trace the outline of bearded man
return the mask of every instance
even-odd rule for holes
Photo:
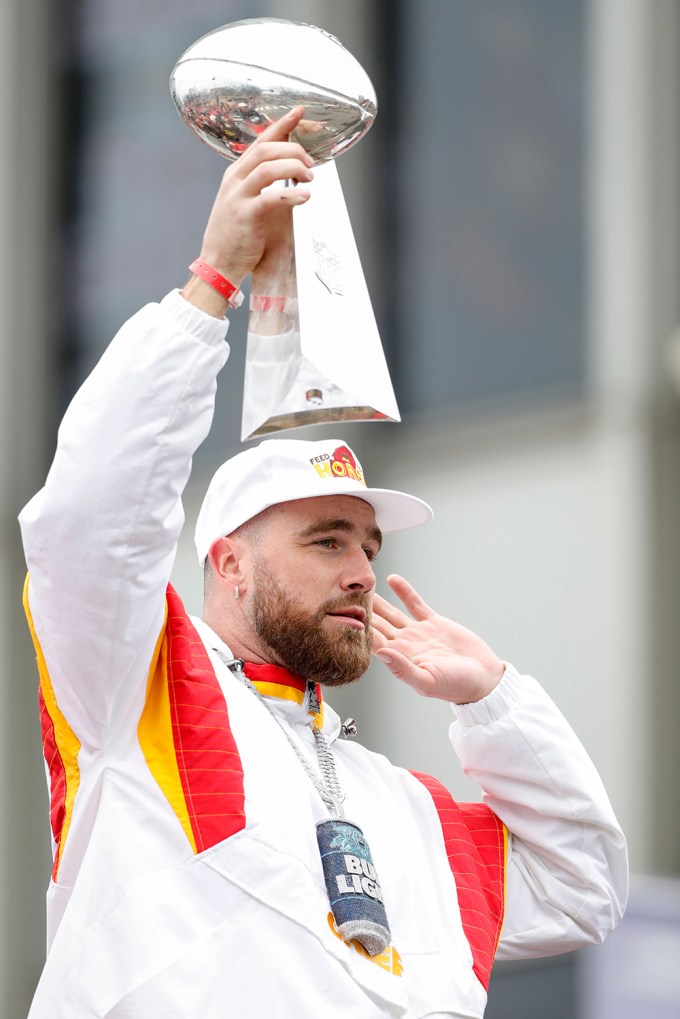
[[[479,637],[434,612],[402,577],[388,580],[403,609],[376,595],[372,563],[386,533],[427,523],[432,511],[413,495],[368,487],[358,458],[342,440],[264,442],[223,464],[211,483],[196,525],[197,553],[206,575],[203,619],[189,619],[169,580],[183,517],[181,499],[195,450],[210,429],[217,374],[227,359],[225,315],[243,278],[261,263],[279,213],[309,199],[310,159],[288,137],[303,113],[298,109],[272,126],[226,172],[205,232],[200,261],[186,287],[143,309],[124,326],[66,412],[50,476],[20,516],[30,574],[24,599],[38,657],[42,727],[50,784],[54,863],[48,898],[48,958],[31,1010],[31,1019],[201,1019],[293,1017],[482,1017],[492,959],[551,954],[604,938],[623,913],[627,882],[625,843],[596,771],[571,729],[538,684],[501,661]],[[466,771],[480,779],[486,803],[458,805],[437,780],[401,770],[354,742],[340,739],[340,720],[323,698],[326,688],[356,680],[366,669],[372,652],[404,683],[453,705],[452,741]],[[271,192],[266,185],[291,177],[301,186]]]

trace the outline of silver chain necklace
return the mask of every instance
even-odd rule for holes
[[[333,753],[327,738],[319,727],[312,727],[320,775],[316,774],[282,721],[245,673],[243,659],[229,659],[217,649],[213,649],[231,673],[251,691],[276,721],[299,762],[330,812],[330,819],[316,823],[317,840],[330,906],[338,932],[347,941],[358,940],[372,957],[383,952],[390,943],[391,936],[377,875],[368,844],[360,828],[345,818],[343,803],[345,796],[337,775]],[[314,683],[306,681],[310,704],[319,709]]]
[[[319,727],[313,726],[312,730],[321,777],[315,773],[294,739],[268,703],[266,699],[246,675],[244,671],[244,663],[242,659],[227,659],[218,649],[214,649],[220,658],[230,670],[254,695],[263,705],[271,716],[275,719],[302,767],[333,816],[344,819],[343,803],[345,795],[337,775],[333,753],[327,737]],[[313,691],[314,685],[308,682],[308,687]]]

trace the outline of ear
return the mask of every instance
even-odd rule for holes
[[[215,582],[229,590],[229,594],[233,598],[235,589],[237,585],[241,591],[245,592],[245,577],[242,566],[242,557],[243,551],[241,543],[238,539],[233,537],[224,536],[217,539],[210,548],[208,556],[214,575]]]

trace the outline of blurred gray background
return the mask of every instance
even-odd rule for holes
[[[499,966],[492,981],[487,1017],[595,1019],[680,1016],[680,797],[680,758],[680,307],[680,2],[673,0],[263,0],[256,6],[241,0],[4,0],[0,10],[0,445],[2,527],[0,584],[0,1016],[25,1017],[44,956],[44,893],[50,873],[47,797],[41,759],[35,663],[19,605],[24,572],[15,515],[44,479],[65,404],[120,324],[136,309],[184,282],[225,163],[189,135],[174,111],[166,82],[176,58],[196,37],[226,22],[261,15],[308,21],[335,33],[362,62],[376,85],[380,108],[376,126],[338,165],[404,421],[402,425],[344,425],[340,435],[357,448],[372,485],[402,487],[431,501],[437,514],[429,529],[389,539],[378,563],[381,578],[395,570],[409,577],[431,604],[481,633],[503,657],[539,678],[568,716],[600,769],[630,843],[634,879],[632,909],[606,946],[539,963]],[[418,698],[375,667],[358,685],[332,698],[339,711],[357,717],[361,739],[401,764],[438,775],[459,799],[479,797],[447,749],[448,708]],[[190,538],[196,508],[212,470],[238,447],[245,313],[238,314],[230,332],[233,357],[224,373],[213,432],[198,455],[186,502],[189,524],[173,578],[192,611],[200,611],[200,578]]]

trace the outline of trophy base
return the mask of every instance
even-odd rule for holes
[[[335,407],[290,412],[272,416],[263,423],[246,438],[251,439],[261,438],[277,431],[301,427],[309,425],[331,423],[347,421],[389,421],[394,422],[398,420],[367,406],[355,406]]]

